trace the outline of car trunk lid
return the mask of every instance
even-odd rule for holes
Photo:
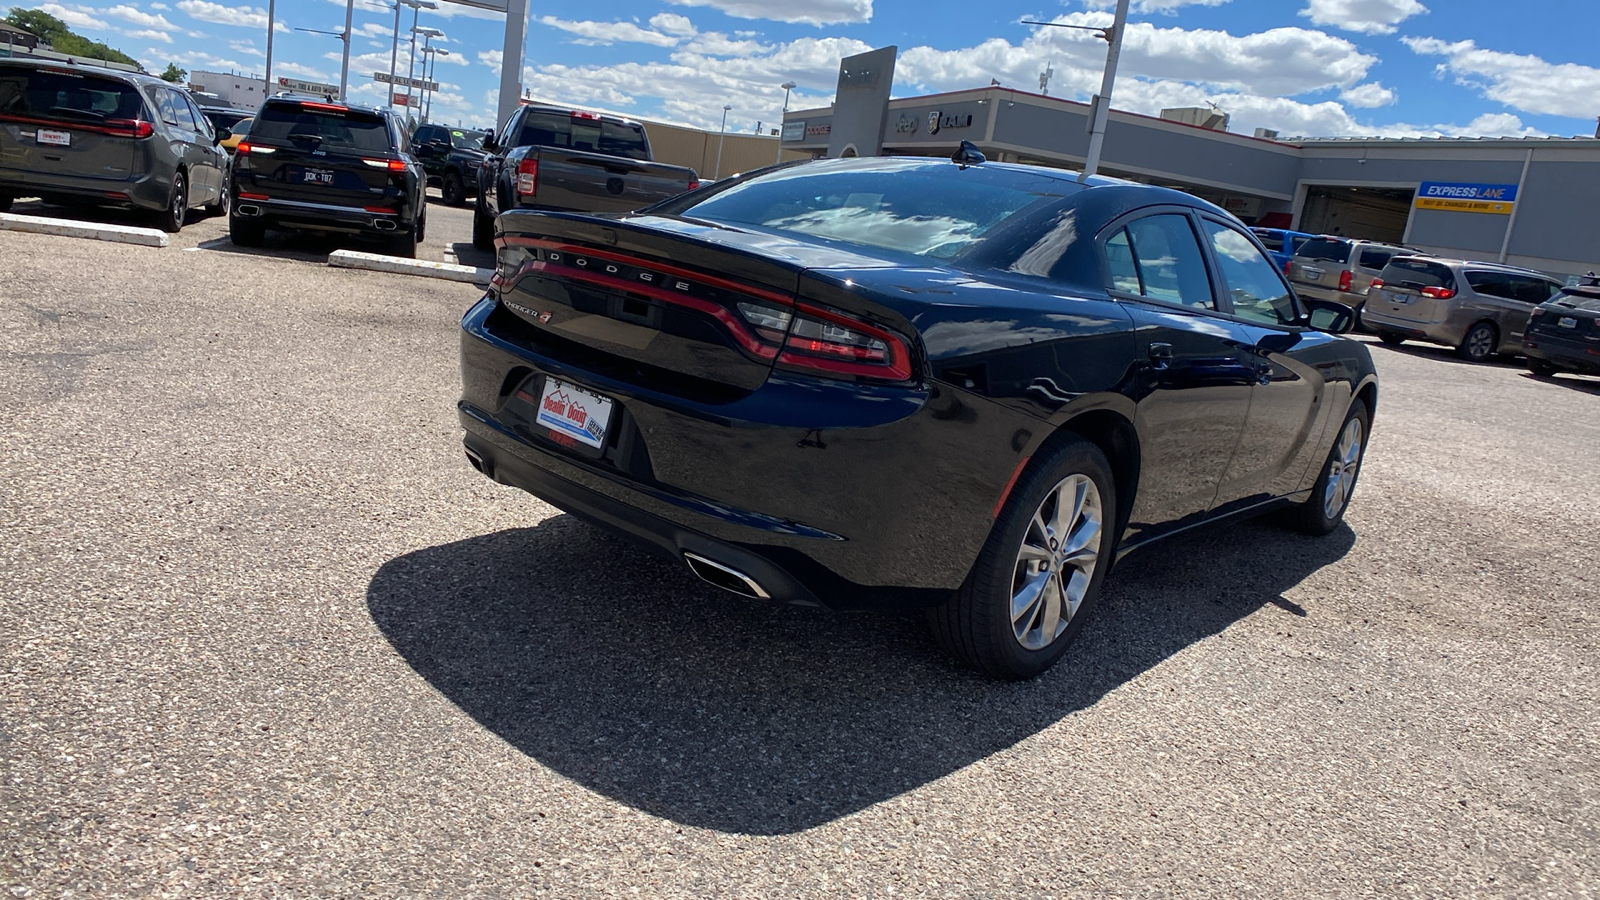
[[[1417,259],[1397,258],[1384,268],[1381,277],[1382,285],[1374,288],[1368,293],[1367,306],[1398,320],[1424,323],[1442,320],[1447,305],[1456,296],[1457,286],[1453,273],[1446,265]]]
[[[133,176],[142,150],[141,142],[151,139],[154,132],[144,98],[135,86],[116,80],[86,73],[46,68],[7,67],[0,69],[0,166],[54,176],[125,182]]]
[[[1341,274],[1349,269],[1350,242],[1342,240],[1327,238],[1314,238],[1303,243],[1291,259],[1289,275],[1292,281],[1335,289],[1341,289]]]
[[[859,341],[859,357],[841,363],[841,373],[860,372],[872,362],[872,348],[881,343],[894,365],[884,366],[884,375],[909,376],[906,343],[891,351],[889,345],[910,328],[886,307],[847,298],[853,309],[808,307],[797,294],[806,269],[886,267],[888,263],[845,250],[766,234],[661,217],[613,218],[512,210],[501,217],[499,264],[491,286],[525,338],[539,343],[542,352],[578,369],[606,370],[657,389],[748,391],[760,386],[787,352],[790,329],[811,328],[817,341],[831,347]]]

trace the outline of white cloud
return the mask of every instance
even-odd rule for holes
[[[1397,100],[1396,92],[1376,82],[1370,82],[1346,89],[1341,92],[1340,97],[1344,102],[1359,108],[1376,108],[1394,104]]]
[[[273,60],[273,76],[285,75],[318,80],[326,83],[330,83],[335,80],[333,76],[322,70],[290,61]]]
[[[1446,57],[1440,69],[1454,76],[1457,83],[1477,89],[1486,97],[1525,112],[1587,119],[1596,114],[1595,97],[1600,94],[1600,69],[1571,63],[1550,63],[1537,56],[1515,54],[1483,49],[1470,40],[1450,43],[1432,38],[1408,38],[1401,38],[1416,53]]]
[[[112,27],[106,22],[78,9],[68,8],[55,3],[44,3],[37,8],[42,11],[54,16],[73,28],[108,29]]]
[[[232,59],[222,58],[200,51],[171,54],[171,60],[191,69],[203,69],[216,72],[251,72],[250,68]]]
[[[581,36],[574,43],[590,45],[609,45],[615,42],[643,43],[659,47],[672,47],[678,43],[679,38],[642,28],[636,24],[628,22],[570,21],[546,15],[537,19],[541,24]]]
[[[177,8],[192,18],[217,24],[262,29],[266,28],[268,20],[267,10],[261,8],[246,6],[228,6],[203,0],[178,0]],[[280,31],[290,30],[281,20],[275,23],[275,30]]]
[[[146,28],[168,31],[175,30],[176,26],[164,17],[159,15],[153,15],[131,6],[125,5],[116,5],[102,11],[104,15],[121,19]]]
[[[148,4],[151,9],[165,11],[171,9],[168,5],[164,3],[157,2]]]
[[[128,37],[159,41],[165,43],[173,43],[172,37],[168,34],[158,30],[151,29],[128,32]]]
[[[696,32],[696,28],[688,18],[679,14],[663,12],[651,17],[649,24],[658,31],[668,34],[682,37],[693,36]]]
[[[500,75],[503,63],[503,51],[499,50],[480,51],[477,55],[478,61],[489,68],[497,79]]]
[[[800,2],[793,0],[668,0],[676,5],[712,7],[732,17],[751,19],[764,19],[790,23],[818,25],[845,23],[863,23],[871,21],[873,0],[807,0]]]
[[[1331,26],[1350,31],[1373,34],[1389,34],[1395,32],[1397,24],[1413,16],[1428,13],[1427,7],[1417,0],[1307,0],[1307,7],[1299,14],[1310,18],[1314,25]]]
[[[254,56],[264,57],[265,53],[252,42],[248,41],[231,41],[229,46],[234,52]]]

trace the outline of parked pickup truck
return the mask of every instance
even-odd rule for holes
[[[638,123],[610,116],[537,105],[522,105],[499,132],[483,143],[488,156],[479,170],[478,198],[474,216],[473,245],[480,249],[493,249],[495,218],[504,210],[520,208],[588,212],[627,212],[697,188],[699,178],[693,169],[654,162],[644,128]]]

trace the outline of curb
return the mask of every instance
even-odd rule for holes
[[[349,250],[338,250],[328,254],[328,266],[418,276],[471,284],[487,284],[494,273],[491,269],[444,263],[402,258]]]
[[[81,238],[161,248],[168,247],[169,236],[158,229],[85,222],[55,218],[0,213],[0,230]]]

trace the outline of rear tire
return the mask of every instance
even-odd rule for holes
[[[1012,680],[1034,678],[1055,664],[1077,636],[1094,607],[1115,547],[1117,501],[1114,481],[1103,453],[1093,444],[1075,435],[1034,460],[1012,491],[965,583],[953,598],[927,613],[932,636],[953,656],[991,677]]]
[[[1304,533],[1315,536],[1327,535],[1336,529],[1342,521],[1358,479],[1370,433],[1371,414],[1363,400],[1356,398],[1352,404],[1312,490],[1312,496],[1305,502],[1291,509],[1288,514],[1288,525]]]
[[[1403,336],[1389,332],[1378,332],[1378,336],[1380,340],[1384,345],[1392,347],[1397,347],[1404,343],[1405,339]]]
[[[158,226],[165,232],[174,234],[179,233],[184,226],[188,207],[188,200],[186,178],[181,170],[174,174],[171,191],[166,209],[159,215]]]
[[[1527,367],[1534,376],[1542,378],[1547,378],[1552,377],[1561,371],[1559,368],[1544,360],[1530,357],[1527,360]]]
[[[444,177],[441,186],[441,193],[443,201],[448,205],[458,207],[464,204],[465,198],[465,186],[459,172],[447,172]]]
[[[415,259],[417,250],[418,236],[416,232],[409,232],[390,239],[385,245],[386,255],[402,258]]]
[[[229,224],[229,237],[232,244],[242,247],[260,247],[264,242],[266,229],[264,225],[258,222],[245,221],[234,215],[230,215]]]
[[[1488,322],[1478,322],[1469,329],[1456,351],[1458,357],[1469,362],[1480,363],[1484,362],[1492,356],[1498,345],[1499,336],[1496,327]]]
[[[5,195],[0,195],[0,213],[9,212],[12,207],[14,200],[13,196]]]
[[[494,221],[480,206],[475,207],[474,214],[472,236],[472,243],[475,249],[485,251],[494,251]]]

